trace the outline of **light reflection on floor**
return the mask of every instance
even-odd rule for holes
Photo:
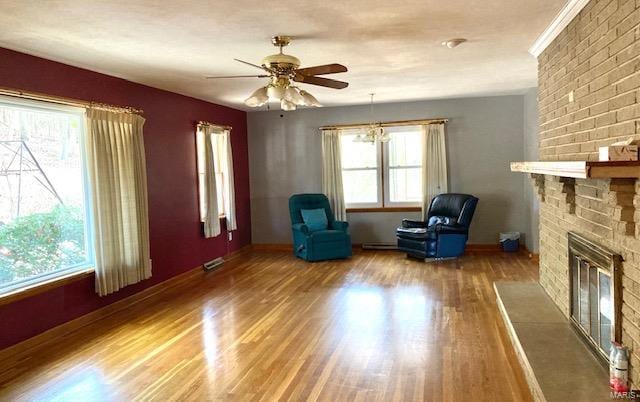
[[[335,294],[334,303],[338,304],[335,317],[336,323],[331,330],[331,337],[327,342],[339,342],[341,338],[346,337],[348,344],[344,352],[354,358],[374,357],[382,359],[388,353],[399,354],[403,356],[404,361],[413,360],[417,363],[423,361],[429,347],[428,343],[429,335],[433,330],[432,314],[423,288],[412,286],[393,288],[358,286],[351,286]]]
[[[103,376],[103,374],[98,368],[91,366],[80,366],[58,378],[56,382],[52,381],[48,383],[46,388],[47,401],[65,402],[70,401],[81,401],[86,402],[99,401],[103,401],[112,399],[111,388]]]

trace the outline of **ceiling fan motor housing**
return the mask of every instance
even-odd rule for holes
[[[276,87],[279,88],[287,88],[291,85],[291,81],[289,77],[285,75],[279,75],[281,76],[276,76],[272,77],[270,86]]]
[[[276,71],[279,73],[292,74],[294,70],[298,68],[301,64],[299,59],[293,56],[280,53],[265,57],[262,61],[263,67]]]

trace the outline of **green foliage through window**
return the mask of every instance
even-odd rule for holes
[[[16,218],[11,223],[0,226],[0,285],[79,264],[86,261],[85,248],[84,221],[84,211],[77,207],[57,205],[50,212],[42,213],[36,213]]]

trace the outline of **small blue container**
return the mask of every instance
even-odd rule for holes
[[[508,232],[506,233],[500,233],[500,243],[504,252],[515,252],[519,250],[519,244],[520,232]]]
[[[503,251],[508,252],[515,252],[519,250],[519,239],[515,239],[517,240],[505,240],[501,243]]]

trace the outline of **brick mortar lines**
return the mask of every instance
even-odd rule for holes
[[[562,209],[562,203],[557,206],[544,201],[541,206],[542,224],[541,242],[543,246],[549,246],[541,256],[541,275],[540,280],[549,295],[565,314],[568,314],[568,278],[567,251],[561,247],[556,247],[559,238],[566,242],[566,233],[570,230],[581,227],[585,223],[595,224],[576,215],[569,214]],[[640,358],[637,352],[640,345],[640,327],[638,323],[640,316],[640,285],[637,281],[640,277],[640,268],[635,262],[640,253],[640,249],[631,249],[625,244],[625,240],[631,239],[638,241],[637,237],[618,233],[614,231],[611,237],[595,236],[598,242],[621,253],[625,258],[623,281],[625,289],[623,307],[623,330],[625,343],[633,349],[631,367],[640,367]],[[589,187],[602,192],[603,198],[588,197],[592,200],[606,204],[606,208],[611,208],[617,206],[628,206],[628,200],[623,200],[623,205],[618,205],[617,193],[627,196],[637,190],[638,182],[625,183],[612,183],[604,181],[594,181],[594,186],[589,186],[582,182],[577,182],[576,187]],[[561,183],[551,179],[545,189],[549,197],[559,199],[563,196]],[[638,376],[633,369],[633,381],[638,384]],[[605,188],[614,188],[618,191],[610,191]],[[611,193],[617,194],[612,198]]]
[[[632,49],[637,44],[634,42],[621,49],[603,61],[594,66],[590,66],[587,71],[576,77],[574,77],[572,81],[577,82],[581,81],[593,70],[609,62],[614,61],[618,58],[618,55]],[[566,93],[571,90],[572,84],[568,83],[552,92],[540,97],[540,103],[544,103],[548,98],[553,98],[550,104],[544,105],[543,108],[547,108],[551,106],[552,103],[561,99],[566,95],[559,96],[554,98],[553,97],[557,94],[561,94]],[[625,66],[638,60],[640,56],[635,56],[619,65],[614,65],[609,69],[601,73],[598,77],[601,77],[617,69]],[[574,91],[579,91],[582,89],[587,88],[592,82],[588,82],[581,86],[575,86]],[[572,71],[564,71],[560,77],[563,78],[571,75]],[[576,101],[589,95],[588,94],[575,98]],[[623,78],[608,85],[616,84],[624,80]],[[553,75],[560,74],[560,70]],[[630,28],[635,30],[638,28]]]
[[[593,66],[590,66],[590,69],[594,69],[610,61],[615,59],[617,55],[628,50],[636,44],[632,43],[620,49],[608,58]],[[600,51],[614,42],[621,37],[629,33],[629,32],[637,29],[637,25],[630,25],[628,29],[621,33],[616,32],[616,37],[608,42],[602,47],[597,50]],[[585,49],[574,55],[574,59],[577,59],[586,52],[590,50],[590,47],[596,45],[598,41],[604,39],[608,36],[606,34],[601,36],[595,43],[585,47]],[[552,79],[557,76],[561,78],[569,74],[566,69],[566,66],[565,66],[552,74],[546,79]],[[574,80],[578,81],[589,73],[590,70],[587,71],[576,77],[574,77]],[[575,46],[575,48],[579,47],[583,42],[589,40],[591,36],[587,36],[583,40],[578,42]],[[559,92],[559,89],[553,92],[545,95],[545,99]],[[630,14],[618,23],[624,22],[632,18],[631,14]],[[608,70],[601,74],[604,74],[609,72],[620,66],[615,66]],[[626,64],[638,58],[637,57],[635,57],[624,63]],[[599,26],[603,26],[606,22],[608,25],[608,19]],[[609,32],[612,30],[618,28],[612,28],[607,31]],[[577,86],[576,90],[582,88]],[[588,63],[588,60],[583,61]],[[563,74],[563,68],[565,69]]]

